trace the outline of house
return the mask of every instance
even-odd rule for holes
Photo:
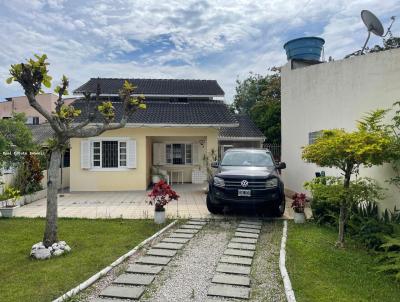
[[[286,187],[291,191],[305,191],[303,187],[304,182],[311,180],[317,172],[325,171],[326,175],[338,175],[336,170],[323,168],[304,162],[301,158],[301,148],[313,142],[322,129],[343,128],[347,130],[354,130],[357,122],[365,113],[378,108],[390,108],[400,97],[400,48],[336,61],[316,64],[312,62],[291,60],[283,67],[281,72],[282,82],[281,86],[282,147],[282,161],[286,162],[288,168],[282,172]],[[399,191],[393,186],[388,185],[386,181],[394,175],[390,165],[361,169],[360,176],[368,176],[378,181],[381,185],[389,190],[385,192],[387,197],[381,204],[382,209],[386,208],[393,209],[394,205],[400,206]]]
[[[86,139],[74,138],[70,140],[70,191],[90,191],[145,190],[150,183],[152,174],[161,170],[168,173],[172,182],[203,182],[206,178],[205,164],[211,160],[212,154],[217,154],[220,130],[239,126],[238,120],[228,109],[224,101],[224,92],[216,81],[212,80],[150,79],[127,79],[137,87],[135,93],[144,95],[147,109],[136,111],[129,119],[125,128],[106,132],[100,136]],[[102,100],[112,100],[116,113],[116,120],[121,118],[123,109],[117,93],[126,79],[95,78],[90,80],[73,92],[78,95],[84,93],[95,93],[99,85]],[[86,108],[84,99],[77,99],[74,103],[75,108],[81,109],[84,117]],[[101,122],[101,117],[98,113],[94,118],[94,122]],[[94,110],[95,103],[90,110]]]
[[[26,96],[19,96],[13,97],[6,98],[6,101],[0,102],[0,119],[11,118],[14,112],[19,113],[24,113],[27,119],[27,124],[36,125],[46,123],[46,119],[33,108],[30,105]],[[39,104],[48,111],[51,112],[55,110],[55,102],[59,96],[52,93],[44,93],[40,94],[36,97]],[[65,98],[65,104],[71,104],[76,98]]]

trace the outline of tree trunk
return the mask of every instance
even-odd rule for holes
[[[43,240],[43,244],[47,247],[58,241],[57,230],[57,222],[58,212],[57,214],[58,207],[57,198],[59,178],[59,170],[61,162],[61,153],[59,149],[55,149],[51,151],[50,160],[48,171],[47,194],[47,201],[46,224],[45,231]]]
[[[345,238],[344,235],[345,231],[345,227],[347,220],[347,213],[348,207],[349,201],[348,203],[349,198],[348,194],[349,194],[348,190],[350,186],[351,171],[352,169],[348,168],[345,174],[344,184],[344,188],[345,196],[340,205],[339,223],[339,227],[338,240],[336,246],[340,247],[344,247]]]

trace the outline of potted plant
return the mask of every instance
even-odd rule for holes
[[[7,187],[4,193],[6,197],[5,203],[5,207],[0,208],[0,212],[2,216],[2,217],[6,217],[9,218],[14,216],[14,209],[18,207],[16,204],[16,202],[20,196],[20,191],[16,189],[11,187]]]
[[[165,210],[164,206],[168,204],[171,200],[178,200],[179,196],[164,180],[161,180],[154,185],[152,191],[148,194],[149,200],[149,204],[152,205],[154,204],[155,208],[154,220],[156,224],[160,224],[164,223],[166,219],[165,216]]]
[[[305,221],[305,217],[304,210],[306,201],[307,203],[306,195],[303,193],[295,193],[292,197],[293,201],[291,207],[293,208],[294,212],[294,222],[297,223],[304,223]]]

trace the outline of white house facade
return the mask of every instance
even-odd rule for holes
[[[302,62],[289,61],[282,69],[282,112],[282,161],[286,162],[288,168],[282,172],[286,187],[291,191],[305,191],[303,184],[314,177],[316,172],[325,171],[326,175],[337,175],[339,171],[319,167],[313,164],[305,163],[301,158],[302,147],[308,145],[315,137],[318,131],[325,129],[342,128],[349,130],[355,129],[356,123],[365,113],[378,108],[391,108],[393,103],[400,100],[400,49],[396,49],[330,62],[317,64],[308,66]],[[382,209],[387,208],[392,209],[396,205],[400,207],[399,191],[393,186],[388,185],[387,180],[394,174],[389,164],[377,167],[361,169],[360,176],[366,176],[376,179],[382,186],[387,188],[386,198],[381,204]]]

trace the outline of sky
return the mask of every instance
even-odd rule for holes
[[[0,0],[0,91],[0,101],[6,97],[22,95],[23,91],[17,82],[10,85],[5,84],[10,64],[22,62],[36,53],[48,55],[50,64],[49,69],[55,87],[64,73],[70,80],[70,92],[92,77],[216,79],[225,92],[228,104],[233,98],[237,79],[243,79],[251,72],[267,75],[269,67],[282,65],[287,61],[283,44],[291,39],[306,36],[318,36],[325,39],[324,55],[326,60],[330,55],[337,60],[362,47],[367,35],[366,29],[360,18],[360,10],[369,9],[379,17],[386,29],[392,16],[397,14],[398,18],[392,28],[393,34],[400,36],[400,0],[253,0],[249,1],[193,0],[117,0],[113,1],[97,0]],[[382,38],[372,36],[369,45],[381,44]]]

